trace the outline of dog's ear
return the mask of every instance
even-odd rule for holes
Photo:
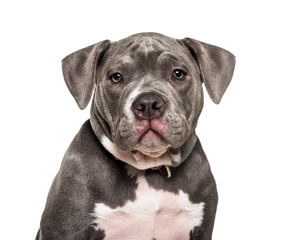
[[[186,38],[181,40],[184,44],[189,50],[193,56],[199,67],[203,81],[210,97],[214,103],[219,104],[223,95],[227,88],[232,78],[234,70],[235,64],[235,56],[228,51],[219,47],[208,44],[190,38]]]
[[[69,55],[62,60],[62,65],[63,75],[68,88],[71,93],[75,99],[80,109],[84,110],[90,101],[95,83],[96,71],[99,63],[105,52],[109,47],[111,43],[109,40],[98,42],[98,43],[82,49],[75,52]]]

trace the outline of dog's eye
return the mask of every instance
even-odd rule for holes
[[[122,80],[122,77],[120,73],[114,73],[114,74],[110,76],[110,79],[115,83],[117,83]]]
[[[175,69],[173,72],[173,77],[178,80],[183,80],[186,74],[185,73],[185,72],[179,69]]]

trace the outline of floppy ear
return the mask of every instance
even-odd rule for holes
[[[80,109],[85,109],[89,102],[91,98],[93,89],[95,84],[96,70],[98,64],[103,55],[110,45],[110,40],[106,40],[90,46],[77,51],[69,55],[62,60],[62,65],[63,75],[68,88],[71,93],[75,99]]]
[[[208,44],[190,38],[186,38],[181,40],[184,44],[190,51],[197,63],[200,69],[202,78],[203,81],[210,97],[214,103],[219,104],[223,95],[227,88],[232,78],[234,70],[235,64],[235,56],[228,51],[219,47]]]

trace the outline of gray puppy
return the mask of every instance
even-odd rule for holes
[[[58,173],[53,182],[42,218],[37,240],[98,240],[102,239],[119,240],[181,240],[190,239],[211,240],[218,198],[216,185],[208,162],[199,140],[194,131],[203,106],[203,82],[213,102],[219,103],[232,78],[236,58],[229,52],[221,48],[188,38],[178,40],[156,33],[140,33],[116,42],[106,40],[73,53],[68,56],[62,61],[64,78],[71,93],[82,110],[87,106],[94,92],[90,120],[86,121],[67,150]]]

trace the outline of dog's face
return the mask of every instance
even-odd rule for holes
[[[105,133],[119,150],[131,152],[136,151],[152,157],[159,157],[169,149],[177,150],[185,143],[195,128],[203,103],[202,83],[204,82],[213,102],[219,102],[231,79],[235,63],[234,56],[226,50],[190,39],[178,40],[154,33],[144,33],[135,35],[116,42],[104,41],[74,53],[63,60],[63,69],[66,82],[71,92],[82,109],[86,107],[91,97],[93,87],[95,91],[91,118],[99,118]]]
[[[180,44],[176,40],[160,36],[140,36],[129,38],[113,43],[105,53],[97,72],[97,86],[95,100],[99,108],[99,103],[105,101],[104,112],[107,108],[108,113],[105,118],[111,129],[112,139],[116,146],[125,151],[138,150],[148,155],[148,151],[160,156],[167,148],[179,148],[187,139],[195,128],[195,124],[202,107],[202,91],[200,75],[200,71],[187,48]],[[97,92],[103,92],[103,96]]]

